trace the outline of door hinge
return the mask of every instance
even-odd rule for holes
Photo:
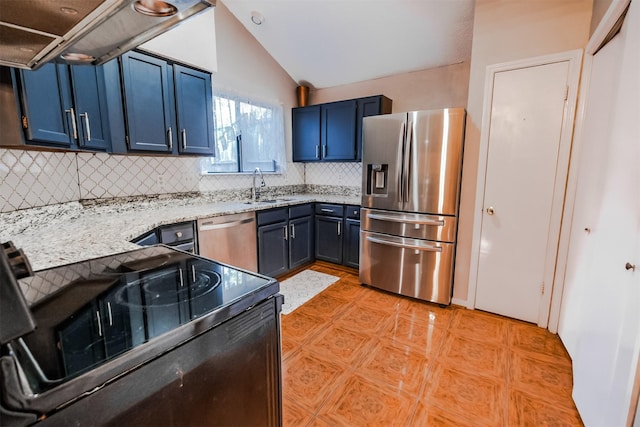
[[[25,129],[29,128],[28,127],[28,120],[26,116],[24,115],[23,114],[21,119],[22,123],[22,127]]]
[[[545,287],[545,285],[543,281],[541,284],[541,294],[544,295]]]
[[[569,87],[568,84],[565,88],[564,100],[566,101],[568,100],[569,88]]]

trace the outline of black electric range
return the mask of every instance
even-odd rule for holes
[[[273,279],[161,245],[128,252],[40,271],[17,281],[23,293],[38,301],[27,305],[36,330],[17,337],[3,338],[1,365],[3,405],[5,412],[25,411],[43,418],[49,413],[58,411],[142,365],[159,357],[276,295],[280,284]]]

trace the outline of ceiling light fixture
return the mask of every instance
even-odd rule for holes
[[[260,13],[256,11],[252,11],[251,14],[251,21],[256,25],[261,25],[264,21],[264,17]]]
[[[176,14],[178,10],[175,6],[169,3],[159,0],[137,0],[133,5],[134,10],[140,13],[148,16],[157,17],[163,17],[172,16]]]
[[[90,55],[89,55],[82,53],[68,53],[61,55],[62,56],[60,57],[66,61],[76,63],[88,63],[94,61],[96,58]]]

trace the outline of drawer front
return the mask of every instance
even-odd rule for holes
[[[262,211],[257,211],[257,225],[260,226],[279,222],[288,221],[288,208],[284,207],[283,208],[279,208]]]
[[[167,244],[169,245],[174,243],[186,241],[194,239],[194,227],[192,222],[188,222],[169,226],[160,227],[160,237],[161,243]]]
[[[305,216],[311,216],[313,213],[313,204],[309,203],[308,204],[289,206],[289,219],[304,217]]]
[[[349,206],[346,206],[346,218],[351,219],[360,219],[360,206],[351,205],[347,205]]]
[[[339,217],[343,217],[344,211],[344,206],[335,204],[316,203],[315,208],[315,212],[317,215],[334,216]]]

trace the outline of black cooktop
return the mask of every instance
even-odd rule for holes
[[[35,331],[14,342],[11,347],[27,371],[32,372],[29,382],[33,391],[44,391],[115,359],[124,359],[138,348],[159,343],[164,346],[176,345],[194,335],[223,322],[231,316],[278,292],[279,284],[273,279],[241,270],[195,255],[160,245],[36,272],[32,277],[19,279],[20,287],[28,293],[43,294],[54,291],[33,304],[30,308],[37,327]]]

